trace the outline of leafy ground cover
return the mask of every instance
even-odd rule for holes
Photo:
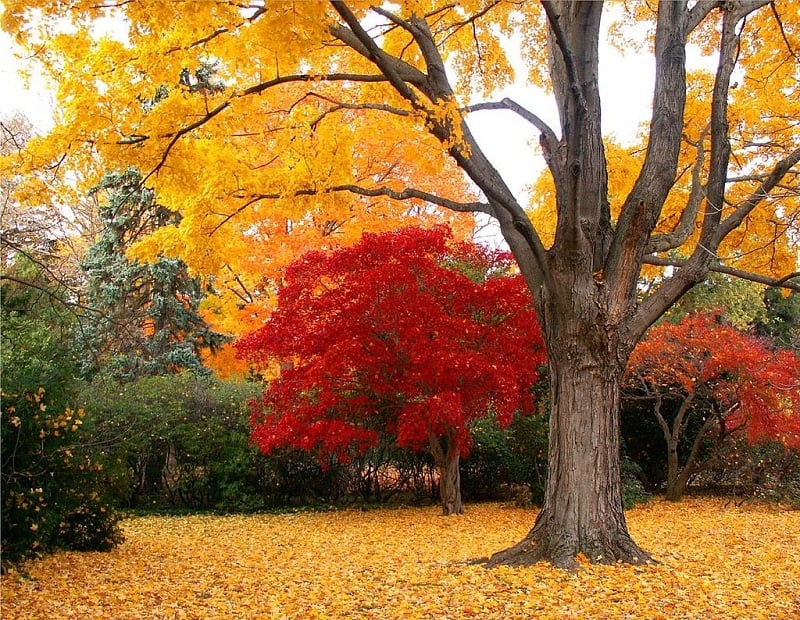
[[[530,510],[487,504],[468,506],[464,516],[441,517],[437,508],[234,516],[138,517],[123,522],[127,541],[110,553],[62,553],[26,564],[2,578],[2,617],[6,620],[21,618],[92,618],[115,619],[152,618],[587,618],[716,618],[800,618],[800,513],[762,505],[736,506],[721,500],[689,499],[678,504],[656,501],[627,513],[633,538],[662,562],[646,566],[606,566],[584,563],[575,575],[542,564],[527,568],[486,569],[468,562],[519,541],[526,533],[535,514]]]

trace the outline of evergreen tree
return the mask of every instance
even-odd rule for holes
[[[770,337],[777,347],[791,349],[800,353],[800,295],[795,290],[786,295],[778,288],[770,288],[765,291],[764,300],[766,307],[766,315],[755,324],[757,333]]]
[[[98,241],[88,249],[83,265],[87,275],[87,302],[101,313],[98,318],[83,328],[83,372],[89,376],[101,369],[118,378],[129,380],[137,377],[171,373],[189,369],[201,372],[209,372],[202,366],[201,351],[206,348],[214,349],[225,341],[224,336],[211,330],[197,310],[204,294],[199,279],[191,277],[185,264],[179,259],[160,257],[150,264],[128,259],[126,252],[139,237],[165,225],[175,223],[179,215],[157,203],[153,191],[145,187],[140,173],[132,168],[125,171],[106,174],[93,193],[105,192],[108,200],[98,208],[103,228]]]

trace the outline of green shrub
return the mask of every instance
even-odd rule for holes
[[[785,503],[796,509],[800,509],[800,450],[791,448],[779,442],[772,442],[756,445],[748,445],[744,437],[728,442],[722,449],[710,469],[699,482],[714,492],[735,498],[760,500]]]
[[[264,505],[260,456],[249,442],[247,401],[259,392],[259,386],[249,383],[223,382],[213,377],[186,372],[176,375],[146,377],[127,383],[104,377],[97,377],[83,393],[84,406],[96,415],[98,438],[107,448],[109,459],[126,482],[113,490],[119,502],[133,508],[175,508],[210,509],[226,511],[253,510]]]
[[[63,299],[64,291],[56,291],[53,298],[48,293],[51,286],[37,265],[18,261],[13,266],[17,280],[3,281],[0,291],[3,299],[0,338],[0,366],[2,370],[2,408],[0,412],[0,439],[2,502],[0,506],[0,549],[5,563],[59,549],[107,549],[121,540],[116,514],[105,492],[110,479],[102,455],[93,450],[92,417],[75,406],[77,366],[72,347],[76,316],[53,299]]]
[[[463,460],[461,473],[462,493],[465,499],[500,499],[511,493],[515,495],[515,501],[520,501],[520,487],[529,489],[529,501],[540,504],[543,498],[547,464],[548,423],[546,415],[517,416],[507,429],[501,429],[492,416],[473,423],[472,428],[473,445],[470,454]]]
[[[640,466],[628,457],[624,455],[621,460],[621,479],[623,504],[625,509],[630,509],[639,504],[647,503],[652,498],[652,494],[646,490],[640,478],[641,470]]]
[[[81,550],[108,550],[122,540],[117,515],[103,490],[107,484],[103,466],[84,445],[87,434],[84,430],[85,413],[79,409],[51,409],[46,405],[44,389],[32,393],[22,394],[3,393],[2,426],[2,553],[4,561],[10,562],[60,549]]]

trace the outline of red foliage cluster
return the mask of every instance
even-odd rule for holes
[[[532,387],[539,379],[539,368],[545,361],[544,347],[529,293],[520,276],[512,275],[512,257],[468,243],[454,243],[446,226],[432,229],[409,228],[379,235],[366,234],[356,246],[329,252],[311,251],[288,267],[275,312],[262,328],[243,337],[237,344],[239,354],[256,364],[279,360],[284,368],[252,409],[253,440],[265,453],[288,445],[345,460],[377,443],[380,436],[391,436],[399,446],[426,449],[431,435],[455,442],[462,455],[470,451],[469,423],[493,412],[501,426],[510,423],[516,410],[526,414],[534,410]]]
[[[730,427],[745,426],[748,439],[752,444],[775,439],[790,447],[800,448],[800,358],[791,351],[770,349],[761,339],[733,328],[713,314],[688,315],[678,324],[665,323],[655,327],[633,352],[628,367],[628,384],[644,386],[651,392],[671,393],[684,398],[702,391],[705,398],[711,398],[717,407],[730,411],[726,421]]]

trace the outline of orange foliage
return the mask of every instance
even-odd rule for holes
[[[689,499],[679,505],[657,501],[627,514],[631,531],[662,563],[647,566],[593,565],[583,560],[576,575],[543,564],[517,569],[502,567],[489,570],[469,562],[523,538],[533,517],[531,510],[485,504],[470,506],[463,517],[436,517],[436,508],[241,516],[134,517],[125,522],[126,543],[109,553],[63,553],[28,564],[2,578],[2,617],[6,620],[26,618],[113,618],[121,620],[144,618],[399,618],[564,619],[673,618],[690,619],[791,618],[800,615],[800,555],[800,513],[757,504],[738,507],[720,500]]]

